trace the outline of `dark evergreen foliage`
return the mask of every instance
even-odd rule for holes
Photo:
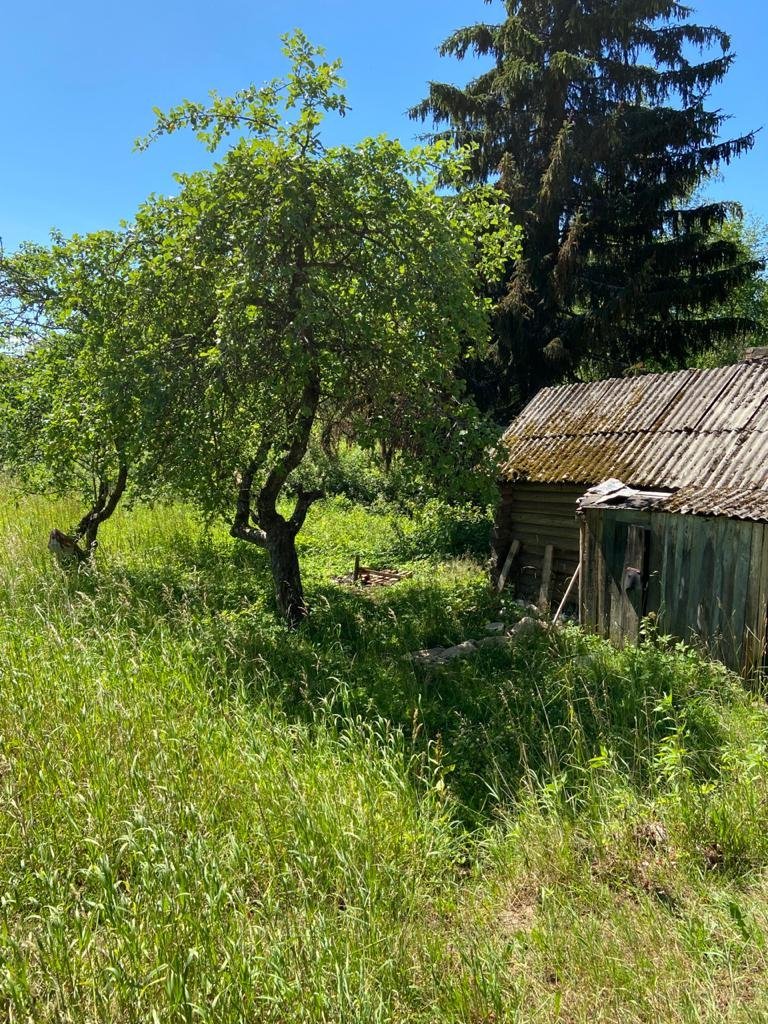
[[[511,264],[506,284],[494,297],[498,300],[493,359],[473,365],[470,383],[481,405],[504,419],[543,384],[574,377],[578,370],[617,375],[648,360],[672,368],[719,340],[752,329],[751,321],[714,312],[730,294],[762,268],[719,228],[742,210],[734,203],[696,204],[692,198],[705,178],[753,146],[754,134],[724,141],[720,137],[726,116],[706,106],[712,87],[724,78],[734,59],[728,36],[720,28],[692,25],[690,9],[670,0],[506,0],[506,18],[499,24],[479,24],[459,30],[442,44],[441,53],[462,59],[469,53],[492,59],[492,66],[463,88],[432,82],[428,97],[411,111],[413,118],[434,119],[437,136],[477,146],[470,177],[473,182],[497,179],[524,234],[522,257]]]

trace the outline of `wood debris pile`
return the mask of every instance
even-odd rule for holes
[[[389,569],[377,569],[361,566],[357,557],[354,570],[350,573],[334,578],[334,582],[343,585],[362,587],[383,586],[390,586],[400,581],[411,577],[412,573]]]

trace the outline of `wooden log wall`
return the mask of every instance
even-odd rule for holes
[[[576,502],[587,488],[581,486],[516,483],[502,483],[501,499],[497,512],[493,537],[494,579],[497,579],[513,541],[519,540],[521,547],[509,574],[507,588],[519,599],[534,603],[539,600],[547,547],[552,546],[550,605],[552,609],[557,607],[579,563],[579,526],[576,516]],[[577,606],[577,596],[575,592],[568,606],[575,611]]]
[[[658,613],[660,630],[689,642],[702,643],[710,653],[733,669],[748,672],[761,667],[765,658],[768,603],[768,525],[722,517],[712,518],[619,510],[589,510],[582,521],[582,583],[580,597],[581,623],[618,643],[635,640],[637,618],[628,613],[627,570],[630,562],[638,561],[637,530],[642,530],[646,538],[646,587],[642,611]]]

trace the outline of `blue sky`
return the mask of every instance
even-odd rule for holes
[[[0,162],[0,234],[6,249],[12,249],[24,238],[43,241],[55,226],[67,233],[113,226],[132,213],[148,192],[171,192],[173,170],[192,170],[206,160],[195,140],[177,137],[161,141],[146,153],[133,152],[132,141],[152,125],[152,106],[167,107],[183,98],[200,99],[213,87],[226,94],[253,81],[259,82],[283,71],[278,36],[297,26],[343,61],[352,113],[330,131],[332,141],[348,141],[383,132],[411,141],[420,129],[404,116],[408,106],[423,97],[427,79],[464,80],[469,68],[437,57],[436,46],[453,28],[491,16],[482,0],[394,0],[381,4],[356,0],[219,0],[215,5],[194,0],[135,0],[123,4],[92,0],[40,0],[35,4],[8,3],[3,12],[0,94],[3,98],[4,148]],[[693,0],[699,22],[718,24],[730,33],[739,59],[728,80],[715,93],[712,103],[731,114],[730,135],[768,123],[768,6],[764,0]],[[724,180],[710,185],[710,193],[741,201],[747,210],[768,220],[768,130],[760,135],[755,151],[724,170]]]

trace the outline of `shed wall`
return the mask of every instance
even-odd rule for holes
[[[768,602],[768,527],[762,523],[731,519],[606,509],[586,511],[582,526],[582,552],[581,623],[618,643],[636,639],[627,616],[626,580],[629,554],[630,531],[641,527],[647,540],[646,584],[642,602],[642,614],[657,612],[662,631],[690,642],[700,639],[712,655],[736,670],[749,670],[759,667],[764,659]]]
[[[521,545],[520,553],[516,559],[508,578],[508,585],[516,597],[528,601],[536,602],[539,595],[546,546],[552,545],[553,549],[551,602],[554,606],[560,601],[579,563],[579,525],[576,515],[576,501],[584,492],[583,486],[516,483],[504,482],[501,486],[501,500],[497,511],[493,540],[495,574],[497,578],[513,541],[518,540]]]

